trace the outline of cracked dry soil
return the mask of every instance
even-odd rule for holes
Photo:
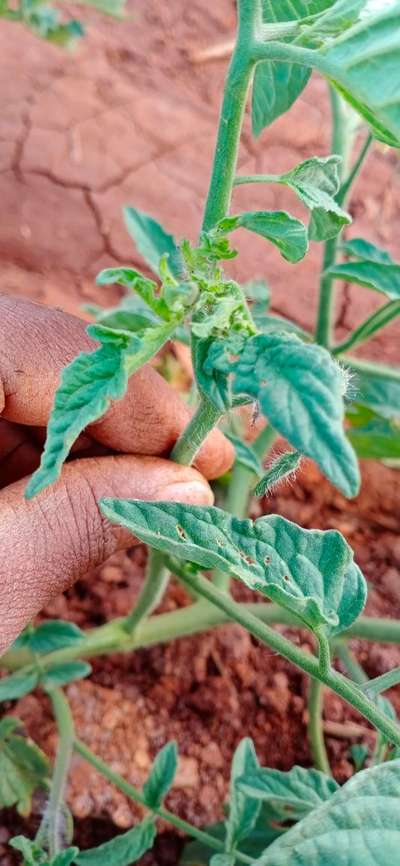
[[[200,0],[190,3],[135,0],[131,2],[125,23],[105,19],[93,11],[75,11],[87,26],[87,37],[73,54],[39,41],[21,27],[4,21],[0,26],[1,81],[0,164],[2,290],[79,313],[82,302],[115,300],[115,290],[96,289],[93,278],[100,268],[118,263],[141,263],[122,225],[121,206],[131,203],[148,211],[179,236],[197,236],[211,161],[220,91],[226,61],[193,62],[193,56],[201,49],[230,39],[236,19],[232,0],[221,0],[211,8]],[[134,783],[141,783],[157,750],[172,736],[178,740],[181,758],[177,783],[168,799],[168,806],[199,825],[221,818],[231,754],[241,736],[253,736],[261,762],[283,769],[311,761],[306,740],[306,684],[301,675],[234,625],[215,632],[142,651],[130,656],[95,660],[92,681],[71,685],[68,690],[80,737]],[[400,616],[398,514],[400,479],[396,472],[365,463],[363,489],[357,501],[348,503],[308,465],[294,486],[283,487],[262,505],[265,511],[276,511],[306,526],[338,527],[350,541],[370,583],[369,612],[377,615]],[[309,155],[329,153],[328,109],[324,82],[315,79],[290,111],[254,142],[247,117],[240,154],[242,172],[281,172]],[[138,549],[115,557],[47,608],[44,616],[69,618],[83,626],[93,626],[130,609],[143,578],[144,550]],[[237,239],[241,254],[231,265],[232,273],[241,279],[265,275],[271,287],[274,311],[296,318],[305,327],[313,326],[320,248],[315,244],[296,271],[259,238]],[[355,223],[348,234],[365,236],[387,247],[395,256],[400,220],[400,174],[397,154],[377,146],[355,187],[351,208]],[[136,821],[137,810],[75,757],[67,796],[76,820],[77,841],[85,848],[105,840]],[[326,695],[325,714],[327,745],[338,781],[351,775],[348,745],[371,735],[366,726],[334,696]],[[343,285],[337,294],[337,336],[341,338],[380,302],[372,292]],[[46,701],[30,695],[13,707],[28,731],[52,755],[56,736]],[[235,192],[234,207],[284,208],[301,217],[302,207],[289,192],[274,188],[241,187]],[[354,642],[354,648],[371,676],[400,663],[400,650]],[[392,325],[369,345],[367,356],[399,363],[399,326]],[[181,841],[165,827],[153,853],[143,857],[143,864],[176,864]],[[26,828],[12,812],[0,817],[0,864],[10,866],[13,862],[6,843],[10,835]],[[187,602],[182,590],[173,584],[162,606],[169,610]],[[37,802],[29,829],[34,832],[43,805]],[[237,597],[247,598],[246,590],[236,588]],[[400,710],[399,694],[390,695]]]

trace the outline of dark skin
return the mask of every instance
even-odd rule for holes
[[[190,412],[177,394],[151,367],[146,366],[131,378],[126,397],[112,406],[102,419],[89,427],[76,443],[71,459],[64,467],[60,481],[28,502],[23,498],[27,477],[38,465],[46,428],[61,369],[80,352],[96,348],[85,332],[85,323],[75,317],[20,299],[0,294],[0,649],[0,653],[6,649],[22,629],[51,598],[68,587],[91,568],[99,565],[117,550],[136,543],[127,532],[111,525],[100,513],[97,502],[102,496],[183,501],[198,504],[212,504],[212,492],[206,480],[217,477],[232,465],[233,455],[230,443],[217,431],[209,435],[196,460],[194,468],[183,467],[165,459],[190,418]]]

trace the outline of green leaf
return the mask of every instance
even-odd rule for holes
[[[400,458],[400,419],[386,419],[367,408],[354,403],[350,406],[347,416],[350,426],[347,431],[349,439],[359,457],[367,459],[395,459]]]
[[[234,446],[236,461],[240,464],[248,469],[259,477],[261,477],[263,473],[263,466],[258,456],[252,447],[237,436],[225,431],[225,436],[229,439]]]
[[[301,456],[297,451],[291,452],[288,451],[282,454],[274,460],[254,490],[256,496],[264,496],[266,492],[274,488],[276,484],[292,475],[299,467],[301,460]]]
[[[156,809],[160,806],[172,785],[177,769],[178,757],[176,741],[171,741],[163,747],[157,755],[152,767],[150,774],[143,787],[143,795],[149,808]]]
[[[266,768],[259,768],[257,772],[243,777],[239,780],[239,788],[250,797],[272,804],[279,809],[284,819],[296,820],[300,819],[327,800],[339,789],[338,784],[330,777],[314,769],[305,769],[299,766],[295,766],[288,772],[282,772],[278,770]]]
[[[168,307],[163,299],[157,296],[157,284],[152,280],[145,277],[135,269],[126,267],[118,267],[103,270],[99,273],[96,279],[97,284],[102,286],[105,285],[116,284],[121,285],[135,292],[154,313],[161,318],[167,320],[170,318]],[[123,299],[124,307],[127,299]],[[113,313],[110,309],[109,313]]]
[[[103,499],[100,504],[102,512],[114,523],[125,527],[141,540],[158,550],[168,553],[207,569],[217,568],[240,579],[253,590],[258,590],[295,614],[312,630],[325,624],[333,635],[350,626],[362,611],[366,597],[366,584],[361,572],[354,563],[352,550],[338,531],[306,530],[277,515],[262,517],[255,521],[237,519],[218,508],[183,505],[178,503],[144,502],[132,500]]]
[[[253,828],[260,812],[260,803],[249,796],[238,787],[238,780],[244,775],[257,773],[259,766],[253,743],[250,738],[245,738],[239,744],[234,754],[231,767],[231,775],[229,797],[229,814],[226,824],[226,850],[230,852],[235,850],[242,839],[246,839]]]
[[[259,401],[263,413],[278,432],[288,440],[293,447],[316,462],[327,477],[347,496],[354,496],[359,490],[359,469],[355,455],[344,433],[343,424],[344,414],[343,397],[346,387],[342,370],[323,347],[304,343],[293,334],[262,334],[248,340],[242,353],[232,367],[235,373],[233,392],[237,394],[246,394]]]
[[[138,209],[131,207],[125,207],[124,212],[125,224],[139,252],[150,267],[158,276],[160,272],[160,260],[163,256],[168,255],[168,264],[173,275],[178,278],[182,275],[183,267],[182,257],[173,235],[167,233],[159,223],[148,214]]]
[[[80,353],[62,372],[60,385],[56,393],[53,409],[48,426],[46,443],[39,469],[32,475],[25,492],[26,498],[31,499],[59,477],[62,465],[76,439],[85,428],[104,414],[110,405],[111,400],[121,398],[126,391],[128,380],[124,352],[120,346],[108,344],[91,353]]]
[[[62,851],[55,856],[51,861],[50,866],[71,866],[72,863],[76,862],[76,858],[80,850],[76,847],[70,847]]]
[[[213,365],[207,363],[210,353],[217,342],[212,337],[204,340],[195,338],[192,342],[192,356],[194,372],[197,385],[199,390],[222,414],[231,407],[232,401],[227,373],[218,371]]]
[[[32,652],[40,654],[49,652],[79,643],[83,639],[84,634],[78,626],[71,622],[59,620],[49,620],[39,625],[31,634],[28,641],[29,647]]]
[[[376,372],[363,368],[363,362],[357,359],[347,357],[342,360],[353,375],[351,386],[352,396],[356,403],[369,408],[384,418],[391,419],[391,418],[400,419],[400,371],[396,368],[378,366]]]
[[[304,66],[285,62],[265,61],[257,64],[254,79],[252,93],[252,130],[255,137],[259,136],[263,129],[288,110],[302,92],[309,81],[311,70]]]
[[[334,265],[325,272],[334,278],[357,284],[382,293],[391,300],[395,300],[400,298],[400,265],[394,264],[379,263],[368,260],[363,261],[349,262]]]
[[[339,864],[346,866],[388,866],[397,862],[400,839],[400,814],[399,805],[400,761],[392,761],[357,773],[325,803],[317,808],[273,843],[261,857],[255,862],[254,866],[329,866]]]
[[[368,241],[362,238],[354,238],[347,241],[342,244],[342,249],[348,256],[363,260],[368,260],[376,263],[385,264],[394,264],[393,260],[387,251],[380,248]]]
[[[21,697],[35,689],[38,683],[38,673],[30,667],[29,669],[24,672],[19,672],[0,680],[0,701],[13,700],[17,699]]]
[[[126,391],[129,377],[154,356],[175,331],[175,322],[167,322],[155,327],[149,327],[139,335],[126,333],[101,324],[91,325],[87,328],[88,334],[103,343],[102,347],[91,353],[81,353],[62,372],[60,385],[56,393],[53,407],[47,430],[47,438],[39,469],[32,475],[25,492],[26,499],[31,499],[58,478],[63,464],[73,444],[83,430],[106,412],[112,400],[120,399]]]
[[[91,666],[87,662],[79,661],[71,661],[58,664],[47,670],[43,678],[43,687],[48,690],[66,685],[72,681],[86,677],[91,673]]]
[[[400,45],[400,4],[395,1],[388,10],[378,15],[365,15],[360,22],[335,39],[327,41],[326,46],[315,53],[316,66],[325,73],[343,96],[370,126],[375,137],[391,146],[400,147],[400,67],[398,60]]]
[[[240,851],[249,856],[255,858],[261,855],[272,841],[281,835],[282,828],[278,826],[277,816],[268,804],[261,803],[260,813],[253,828],[240,843]],[[187,843],[179,862],[181,866],[207,866],[214,850],[202,842],[195,841]],[[204,828],[207,833],[221,841],[225,841],[226,833],[225,821]]]
[[[153,819],[146,818],[145,820],[126,832],[97,847],[80,852],[76,859],[77,866],[129,866],[134,863],[148,850],[153,846],[156,833],[155,824]]]
[[[313,157],[304,161],[290,171],[279,176],[279,182],[293,189],[312,214],[309,230],[309,238],[316,241],[323,241],[335,236],[341,231],[343,227],[351,222],[351,217],[339,207],[334,198],[340,186],[338,167],[341,162],[341,157],[334,155],[323,158]]]
[[[10,840],[10,846],[22,854],[24,859],[24,866],[42,866],[44,855],[43,849],[34,842],[21,835],[19,835]]]
[[[296,263],[304,257],[308,249],[308,238],[306,228],[302,222],[283,211],[272,212],[268,211],[249,211],[236,216],[224,218],[218,225],[222,230],[231,231],[241,227],[258,234],[270,241],[278,248],[284,258],[291,263]]]
[[[125,10],[126,0],[78,0],[78,5],[91,6],[106,14],[110,15],[117,18],[122,18]]]
[[[0,723],[0,809],[15,806],[19,814],[26,816],[30,814],[33,794],[36,789],[47,784],[49,775],[49,763],[46,756],[34,743],[18,733],[18,721],[6,716]],[[6,722],[15,723],[8,726],[8,732]]]

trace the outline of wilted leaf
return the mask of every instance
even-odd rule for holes
[[[157,221],[145,212],[132,207],[125,207],[124,212],[125,224],[139,252],[150,267],[158,276],[160,272],[160,261],[164,255],[168,255],[168,262],[170,270],[175,277],[180,277],[184,268],[181,254],[173,236],[167,233]]]
[[[58,664],[48,669],[43,678],[43,687],[48,690],[66,685],[72,681],[86,677],[91,673],[91,666],[87,662],[77,661],[71,661]]]
[[[152,819],[146,818],[145,820],[126,832],[97,847],[80,852],[76,859],[77,866],[130,866],[134,863],[148,850],[152,847],[156,833],[155,825]]]
[[[309,229],[309,238],[318,241],[326,240],[337,235],[345,225],[351,223],[351,217],[339,207],[334,197],[339,188],[340,182],[338,168],[341,162],[341,157],[334,155],[323,158],[313,157],[304,161],[290,171],[279,176],[279,182],[293,189],[312,214]]]
[[[330,798],[339,788],[334,779],[314,769],[305,769],[299,766],[294,766],[288,773],[273,769],[259,767],[257,772],[244,775],[238,782],[239,788],[249,796],[272,804],[280,810],[283,818],[293,820],[301,818]]]
[[[350,626],[362,611],[366,597],[366,583],[360,571],[353,561],[353,552],[339,531],[306,530],[274,514],[254,521],[236,519],[218,508],[183,505],[178,503],[144,502],[132,500],[103,499],[101,503],[101,510],[112,522],[127,528],[136,536],[152,547],[205,568],[217,568],[242,580],[253,590],[258,590],[294,613],[312,630],[324,624],[333,635]]]
[[[150,808],[158,808],[167,794],[173,782],[177,769],[178,755],[176,741],[171,741],[157,754],[148,778],[143,787],[143,795],[147,803]]]
[[[400,840],[400,813],[399,808],[400,764],[399,760],[379,765],[356,774],[326,802],[312,812],[273,843],[253,866],[330,866],[341,863],[345,866],[388,866],[397,862]]]

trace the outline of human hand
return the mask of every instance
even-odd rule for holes
[[[211,433],[195,461],[197,469],[184,467],[164,459],[187,424],[190,412],[174,390],[148,365],[132,377],[124,399],[112,405],[104,417],[89,427],[76,443],[71,459],[64,467],[60,481],[29,502],[23,498],[28,476],[37,467],[60,371],[80,352],[96,348],[85,332],[85,323],[76,317],[17,298],[0,295],[0,648],[2,653],[23,628],[51,598],[68,587],[91,568],[100,564],[118,549],[132,545],[134,541],[129,533],[111,525],[101,514],[97,502],[102,497],[173,500],[198,504],[212,504],[213,496],[205,478],[212,479],[228,469],[233,460],[232,447],[217,430]]]

